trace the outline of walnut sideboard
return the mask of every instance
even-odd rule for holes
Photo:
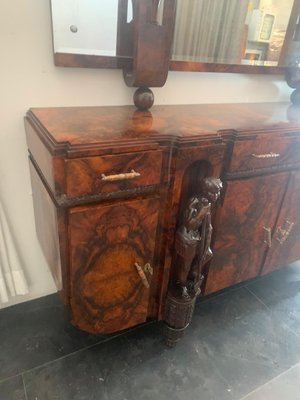
[[[32,183],[37,235],[62,298],[70,312],[72,323],[80,329],[93,333],[109,333],[126,329],[151,319],[166,320],[167,344],[174,345],[183,334],[191,319],[196,297],[200,294],[205,295],[279,268],[300,258],[300,123],[288,119],[288,103],[157,106],[151,112],[137,112],[130,106],[112,107],[36,108],[29,110],[25,119]]]

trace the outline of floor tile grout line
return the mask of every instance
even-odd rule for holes
[[[227,392],[231,399],[234,400],[232,392],[231,393],[232,388],[231,384],[229,382],[223,375],[220,371],[213,358],[212,357],[211,362],[212,364],[217,373],[217,374],[224,385],[227,386]],[[200,357],[198,353],[198,348],[196,345],[192,345],[195,350],[195,355],[196,353],[199,360],[200,358]],[[217,353],[215,352],[215,354],[219,354]],[[199,344],[200,346],[200,343]]]
[[[21,376],[22,374],[22,372],[18,372],[20,373],[10,376],[6,377],[2,379],[0,379],[0,384],[1,384],[7,381]]]
[[[31,368],[21,371],[17,374],[5,377],[2,380],[0,377],[0,384],[11,379],[21,376],[37,369],[40,368],[44,367],[53,363],[64,359],[75,354],[102,344],[102,343],[106,343],[116,338],[122,337],[122,336],[126,337],[127,334],[136,330],[140,329],[145,326],[148,326],[154,323],[157,323],[157,321],[151,321],[143,325],[130,329],[125,332],[122,332],[118,334],[88,346],[82,348],[64,355],[64,356],[56,358],[47,362],[43,363]]]
[[[287,323],[288,322],[282,321],[278,318],[276,318],[280,321],[281,325],[282,325],[293,334],[296,336],[298,337],[296,338],[300,338],[300,334],[292,329]]]
[[[144,325],[136,327],[136,326],[131,329],[108,338],[100,341],[89,346],[86,346],[82,348],[64,355],[64,356],[56,358],[52,360],[38,365],[32,368],[27,369],[14,375],[0,379],[0,383],[18,376],[29,373],[37,369],[42,368],[49,365],[53,363],[64,359],[70,356],[72,356],[78,353],[94,347],[108,342],[116,338],[124,336],[125,338],[128,333],[141,329],[142,327],[150,325],[158,321],[150,321]],[[243,285],[236,288],[233,288],[226,292],[218,294],[202,301],[195,305],[197,306],[201,304],[228,294],[242,289],[246,288],[246,285]]]
[[[259,296],[257,296],[253,291],[252,293],[251,289],[247,286],[245,287],[247,291],[261,303],[268,311],[272,312],[271,308],[267,306]]]
[[[67,354],[61,357],[59,357],[45,363],[39,364],[39,365],[20,372],[14,375],[9,376],[2,379],[0,377],[0,383],[1,383],[7,380],[12,379],[26,373],[36,369],[47,365],[60,360],[77,353],[109,341],[127,334],[135,330],[141,329],[144,326],[159,322],[160,321],[150,321],[140,326],[136,326],[126,331],[100,341]],[[204,297],[200,302],[196,303],[196,307],[197,306],[205,302],[208,302],[212,300],[229,294],[236,291],[247,288],[247,282],[241,284],[237,287],[232,288],[228,288],[228,290],[217,294],[213,294],[207,299]]]
[[[28,400],[27,392],[24,378],[23,374],[22,372],[21,377],[22,379],[24,392],[25,396],[25,400]]]
[[[88,346],[82,348],[67,354],[61,357],[59,357],[47,362],[20,372],[12,376],[0,379],[0,383],[7,380],[17,377],[21,375],[23,378],[23,375],[37,369],[48,365],[78,353],[110,341],[111,340],[124,336],[126,339],[126,335],[133,331],[140,329],[146,325],[141,325],[143,326],[133,328],[114,336],[105,339]],[[251,283],[246,283],[238,286],[238,287],[230,289],[231,290],[221,293],[217,294],[207,299],[204,298],[203,301],[199,302],[198,305],[203,303],[220,297],[238,290],[245,289],[261,303],[265,307],[269,310],[272,311],[255,293],[254,294],[248,286],[252,284]],[[297,333],[287,326],[291,332],[300,337]],[[154,323],[156,321],[150,321],[147,325]]]
[[[58,361],[60,361],[79,353],[80,353],[97,346],[101,346],[103,344],[111,341],[114,339],[124,336],[125,340],[126,338],[126,334],[127,334],[133,331],[140,329],[146,325],[143,325],[139,327],[135,327],[119,334],[115,335],[112,337],[93,344],[70,353],[58,358],[39,365],[24,371],[16,376],[21,375],[25,375],[38,369],[43,368],[52,364]],[[158,321],[152,321],[146,324],[148,326]]]
[[[271,379],[267,382],[250,392],[246,395],[241,398],[240,400],[246,400],[248,396],[255,393],[272,382],[276,380],[289,372],[295,368],[300,366],[300,362],[292,366],[286,370],[279,374],[275,377]]]
[[[269,367],[270,365],[269,363],[265,363],[260,361],[252,361],[246,358],[242,357],[238,357],[231,354],[229,354],[225,352],[214,350],[214,354],[225,357],[235,360],[244,362],[250,364],[258,364],[262,366]],[[290,369],[290,366],[286,365],[286,368]]]
[[[239,284],[239,286],[238,287],[230,288],[225,288],[227,289],[223,292],[219,293],[212,293],[207,299],[205,296],[201,298],[200,296],[200,298],[201,300],[197,302],[196,300],[196,306],[204,303],[209,301],[231,293],[237,291],[246,287],[247,286],[246,283],[244,284]]]
[[[287,323],[283,322],[281,323],[285,326],[286,326],[288,330],[299,338],[300,338],[300,334],[292,329]]]
[[[288,330],[299,338],[300,338],[300,334],[292,329],[287,323],[281,320],[279,319],[281,318],[277,318],[281,325],[282,325],[288,329]],[[274,317],[274,314],[272,309],[268,306],[254,293],[247,287],[246,288],[254,297],[270,311],[273,317]]]
[[[227,393],[230,398],[233,399],[232,387],[228,380],[223,376],[218,367],[214,361],[213,359],[212,361],[212,365],[213,365],[215,370],[216,370],[219,377],[225,386],[227,386]]]

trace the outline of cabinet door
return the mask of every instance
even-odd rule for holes
[[[262,275],[282,267],[300,259],[300,171],[291,173],[288,186],[277,223],[275,228],[272,242],[272,246],[269,251],[262,271]]]
[[[152,266],[155,244],[159,202],[158,198],[151,198],[124,202],[124,203],[105,206],[100,205],[76,208],[71,209],[69,215],[69,229],[71,252],[71,285],[70,290],[71,296],[70,301],[73,323],[81,329],[94,333],[103,332],[108,333],[124,329],[146,321],[149,298],[149,288],[147,282],[151,285],[151,268],[145,268],[144,272],[138,271],[136,264],[143,268],[148,263]],[[143,272],[146,279],[142,280]]]
[[[213,257],[208,274],[205,293],[211,293],[254,277],[259,274],[268,245],[272,229],[276,221],[288,177],[287,172],[275,175],[258,177],[235,181],[227,182],[224,203],[218,213],[219,217],[216,223],[216,239],[213,248]]]

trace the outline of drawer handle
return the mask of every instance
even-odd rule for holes
[[[276,232],[276,240],[282,245],[288,238],[292,231],[295,224],[295,223],[288,220],[286,220],[283,228],[279,226]]]
[[[150,264],[148,263],[143,267],[141,267],[137,262],[134,264],[139,275],[142,281],[143,285],[147,288],[151,287],[150,286],[146,275],[145,272],[149,273],[151,275],[153,274],[153,270]]]
[[[261,159],[276,158],[280,157],[280,154],[271,152],[270,153],[264,154],[251,154],[252,157],[259,159]]]
[[[264,243],[267,244],[267,245],[270,249],[272,245],[272,237],[271,228],[263,227],[263,228],[265,232],[265,236]]]
[[[106,176],[105,174],[101,174],[101,177],[102,181],[109,181],[126,180],[133,179],[140,176],[141,174],[133,170],[132,169],[130,173],[123,173],[119,174],[111,175]]]

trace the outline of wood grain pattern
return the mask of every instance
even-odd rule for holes
[[[209,63],[193,61],[188,61],[170,60],[170,71],[178,71],[201,72],[208,72],[231,73],[257,74],[268,74],[275,75],[284,74],[285,67],[281,66],[269,66],[247,65],[231,64],[213,63]]]
[[[69,198],[92,195],[97,193],[123,191],[143,186],[156,185],[160,183],[162,156],[161,151],[152,152],[132,153],[119,155],[73,159],[65,161],[66,171],[66,180],[67,184],[66,193]],[[103,180],[102,174],[108,176],[129,173],[133,170],[141,175],[129,180],[118,180],[111,182]]]
[[[210,266],[205,289],[205,294],[211,293],[254,277],[259,274],[267,249],[266,239],[264,227],[273,229],[276,221],[284,193],[288,175],[287,173],[275,174],[277,175],[257,177],[239,181],[227,182],[225,186],[224,203],[219,211],[217,228],[216,229],[216,239],[213,245],[213,250],[214,256]]]
[[[255,136],[250,140],[238,141],[234,144],[233,150],[229,166],[227,169],[228,172],[232,172],[252,170],[259,170],[264,168],[268,168],[281,165],[292,164],[296,164],[300,162],[300,137],[293,138],[291,137],[277,137],[280,135],[275,135],[271,133],[263,136],[259,135]],[[271,153],[279,155],[279,157],[259,158],[254,156],[266,155]],[[296,131],[294,135],[298,136]]]
[[[131,64],[122,69],[125,81],[128,86],[143,87],[160,87],[164,85],[166,81],[169,69],[169,63],[175,20],[176,0],[164,0],[163,6],[163,18],[161,26],[157,23],[156,18],[159,0],[140,0],[132,2],[133,6],[132,35],[132,43],[133,59]],[[127,50],[127,41],[125,41],[125,50],[123,53]]]
[[[267,253],[267,247],[264,226],[271,229],[274,253],[263,273],[275,268],[275,263],[283,257],[287,260],[298,258],[297,246],[299,231],[296,223],[288,240],[276,252],[273,235],[287,218],[297,219],[299,212],[299,170],[300,121],[288,121],[287,113],[288,104],[264,104],[160,106],[154,107],[153,112],[134,112],[132,107],[87,107],[32,109],[26,116],[29,149],[33,165],[32,176],[37,230],[43,248],[58,285],[64,289],[64,298],[71,311],[74,324],[87,332],[114,332],[142,322],[148,318],[163,319],[166,295],[170,281],[174,276],[173,262],[175,233],[180,225],[188,199],[198,195],[202,179],[209,176],[225,177],[225,191],[212,213],[214,259],[210,267],[205,265],[206,295],[259,274]],[[102,175],[128,174],[132,169],[142,175],[132,180],[107,182],[100,179]],[[149,281],[149,289],[134,265],[137,261],[142,268],[149,261],[153,267],[153,276],[145,276]],[[267,159],[248,158],[250,153],[280,153],[280,157]],[[191,312],[193,304],[174,306],[171,300],[172,306]],[[289,178],[290,185],[283,201]]]
[[[71,209],[69,215],[71,255],[71,305],[73,324],[86,331],[96,333],[103,332],[107,333],[125,329],[145,321],[148,313],[149,291],[144,285],[135,267],[136,262],[142,266],[149,262],[155,270],[153,260],[156,241],[156,233],[159,204],[158,198],[150,198],[113,204]],[[147,275],[150,284],[151,276]]]
[[[212,63],[208,63],[193,61],[180,61],[171,59],[169,62],[169,71],[194,72],[208,72],[231,73],[256,74],[281,75],[285,72],[285,66],[264,66],[246,65],[232,64]],[[71,53],[58,53],[54,53],[54,61],[55,65],[61,67],[84,68],[103,68],[116,69],[129,68],[132,63],[132,57],[128,56],[114,56],[116,57],[107,56],[87,55]]]
[[[38,121],[37,131],[42,132],[44,143],[52,154],[58,154],[73,158],[94,155],[120,153],[135,151],[155,150],[162,144],[166,143],[171,144],[176,141],[181,145],[192,141],[205,142],[238,137],[243,136],[251,136],[251,132],[263,135],[271,131],[274,135],[280,132],[299,132],[300,121],[289,121],[287,113],[289,103],[254,103],[252,104],[223,104],[167,106],[154,106],[150,112],[135,112],[134,107],[125,106],[121,107],[93,107],[49,108],[32,109],[27,115],[27,120],[33,123]]]
[[[265,274],[296,261],[300,259],[300,181],[300,171],[290,173],[289,182],[278,220],[273,232],[272,247],[270,248],[262,270],[262,274]],[[289,227],[291,229],[290,233],[281,245],[278,239],[281,237],[279,229],[283,229],[288,231]]]
[[[129,60],[129,64],[132,63],[133,49],[133,25],[132,21],[128,22],[127,23],[128,3],[130,0],[118,0],[118,16],[117,21],[116,54],[118,59],[123,58],[121,59],[128,58]]]
[[[64,259],[62,260],[65,254],[61,246],[64,240],[65,234],[62,230],[63,225],[62,223],[61,232],[59,227],[63,219],[63,213],[57,210],[51,198],[43,185],[41,180],[31,162],[29,162],[33,194],[33,199],[35,215],[35,225],[39,241],[44,254],[53,276],[58,292],[67,291],[67,278],[65,275],[65,268]],[[65,294],[61,297],[65,298]]]
[[[38,165],[50,188],[54,191],[56,190],[55,185],[55,180],[53,175],[52,160],[52,156],[39,137],[36,133],[29,121],[25,119],[25,125],[26,137],[29,150],[32,156]]]
[[[54,65],[61,67],[86,68],[100,68],[119,69],[131,62],[130,57],[124,57],[104,56],[83,54],[67,53],[63,53],[56,52],[54,55]]]

